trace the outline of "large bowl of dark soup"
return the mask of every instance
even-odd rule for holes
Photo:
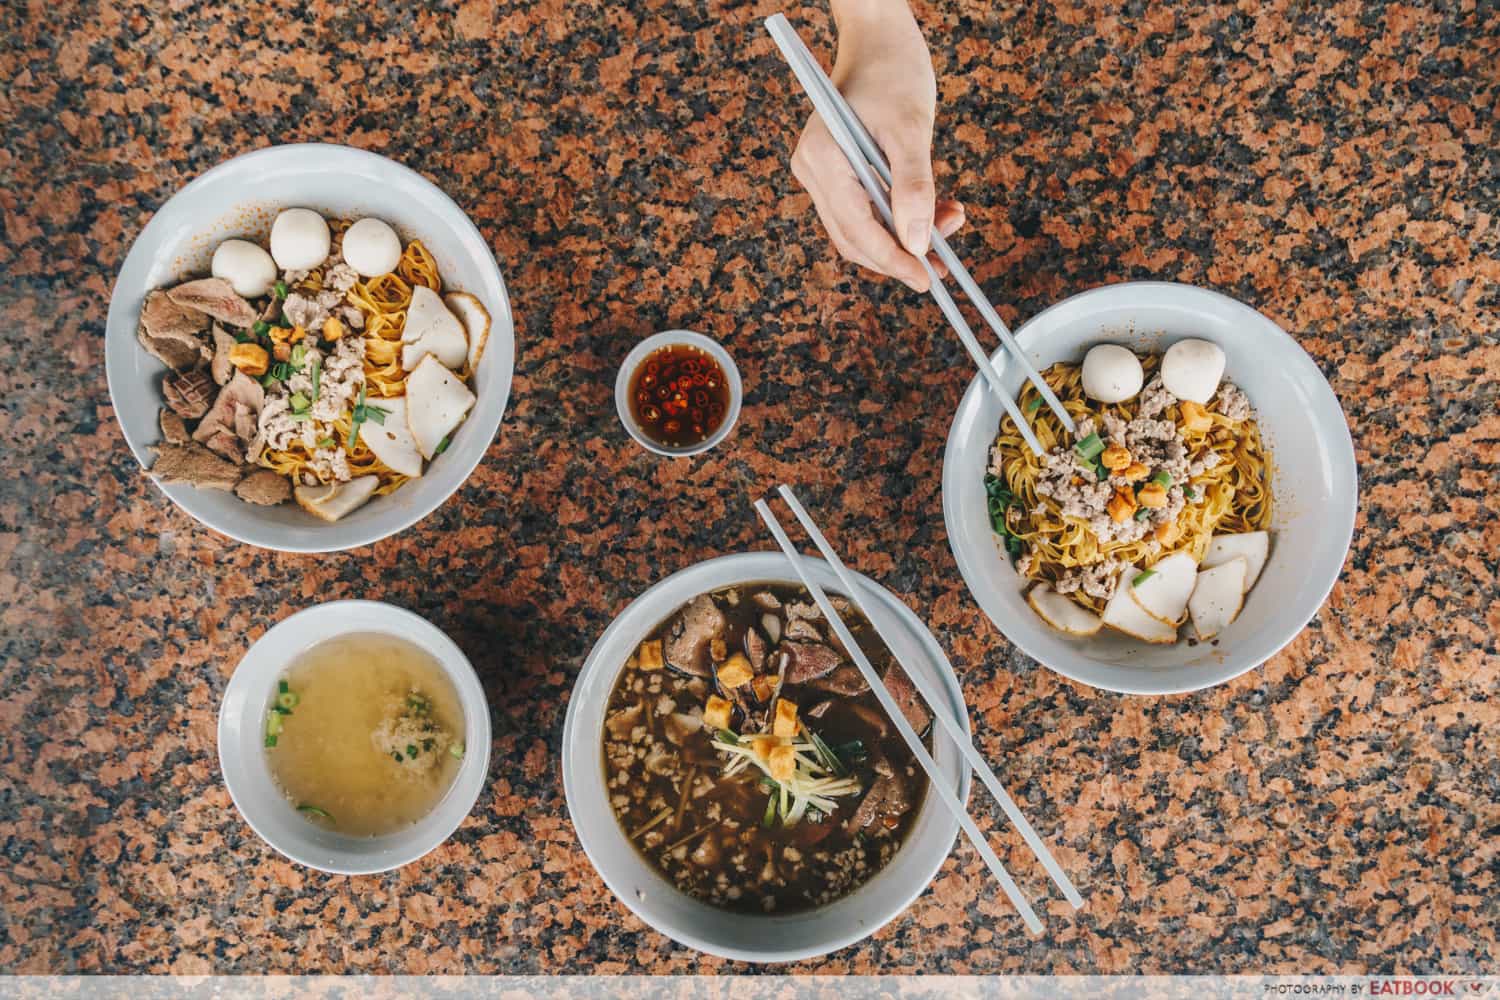
[[[640,596],[605,631],[583,667],[569,705],[564,738],[564,777],[570,814],[587,855],[614,894],[645,922],[682,944],[723,957],[760,962],[790,961],[821,955],[863,939],[900,913],[929,883],[954,844],[958,824],[927,792],[929,782],[782,555],[758,552],[710,560],[671,576]],[[898,598],[860,576],[861,594],[846,595],[824,563],[808,562],[907,718],[928,744],[943,779],[966,800],[970,778],[955,747],[931,726],[932,717],[909,678],[919,671],[947,695],[943,709],[968,724],[962,695],[945,656],[921,621]]]
[[[394,869],[417,859],[445,841],[473,807],[487,773],[490,727],[485,695],[467,658],[447,636],[416,614],[376,601],[336,601],[304,610],[275,625],[253,645],[237,667],[227,687],[219,718],[219,759],[232,800],[251,827],[268,844],[298,864],[338,874],[366,874]]]

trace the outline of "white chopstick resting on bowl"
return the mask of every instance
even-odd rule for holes
[[[840,147],[887,227],[894,233],[894,219],[885,185],[891,182],[889,167],[872,139],[845,100],[832,85],[783,14],[776,14],[766,20],[766,27],[818,113]],[[935,251],[997,334],[1013,358],[1069,433],[1077,431],[1074,422],[1055,393],[1035,369],[970,275],[934,226],[930,238]],[[1002,380],[934,268],[925,258],[918,258],[929,278],[930,292],[975,363],[1033,451],[1040,455],[1044,451],[1002,384]]]
[[[808,572],[800,555],[764,499],[755,501],[755,508],[775,538],[802,583],[807,589],[840,642],[851,657],[883,709],[928,777],[931,790],[955,818],[1033,934],[1043,931],[1040,920],[953,790],[945,784],[935,762],[887,689],[821,587]],[[857,601],[859,590],[852,590],[848,598]],[[941,715],[945,709],[934,705],[934,715]]]
[[[929,681],[915,672],[908,671],[907,675],[947,735],[1000,804],[1005,813],[1069,903],[1076,909],[1082,908],[1083,899],[1073,884],[987,763],[971,743],[963,729],[942,707],[942,697]],[[778,491],[842,584],[851,594],[857,592],[855,581],[836,552],[789,487],[783,483]],[[882,634],[881,640],[890,646],[890,640]],[[879,627],[872,625],[879,635]]]

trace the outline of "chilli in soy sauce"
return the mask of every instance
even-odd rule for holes
[[[686,447],[701,443],[718,429],[726,417],[730,398],[726,375],[715,359],[700,348],[685,344],[672,344],[651,352],[636,368],[630,379],[631,413],[640,429],[655,442],[666,447]]]

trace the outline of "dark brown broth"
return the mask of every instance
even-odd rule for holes
[[[698,347],[685,344],[673,344],[653,351],[642,360],[631,375],[629,388],[631,412],[638,426],[652,441],[667,447],[685,447],[701,443],[718,430],[726,416],[729,403],[729,390],[725,373],[713,357]]]
[[[725,695],[711,668],[709,677],[690,676],[671,667],[644,670],[633,655],[619,676],[610,699],[602,741],[608,794],[622,830],[646,859],[680,889],[713,905],[740,912],[794,912],[824,905],[853,891],[889,863],[908,833],[925,795],[927,780],[871,692],[844,696],[817,689],[816,682],[784,685],[780,696],[798,704],[800,719],[830,746],[844,748],[841,756],[862,787],[860,794],[839,798],[831,816],[805,817],[794,826],[762,826],[770,793],[762,785],[763,772],[753,764],[730,778],[721,776],[727,756],[714,748],[706,728],[684,733],[672,716],[700,712],[710,693]],[[714,592],[711,596],[726,618],[724,654],[742,650],[747,629],[762,629],[762,616],[775,613],[785,629],[788,605],[812,603],[804,589],[783,584],[749,584]],[[883,814],[859,831],[848,828],[882,768],[894,772],[882,788],[900,787],[909,806],[898,816]],[[865,618],[840,599],[841,614],[878,672],[885,676],[893,660]],[[746,693],[752,714],[736,708],[732,723],[737,733],[759,732],[757,701]],[[647,638],[669,645],[681,608]],[[778,613],[761,609],[750,596],[769,590],[783,605]],[[763,674],[775,673],[779,651],[772,645]],[[819,719],[804,714],[826,699],[833,703]],[[858,739],[865,751],[861,756],[847,746]],[[691,781],[693,798],[684,800],[684,786]],[[816,623],[828,646],[827,626]],[[731,591],[739,597],[738,605],[728,604]]]

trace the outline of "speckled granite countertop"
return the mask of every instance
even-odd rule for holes
[[[865,282],[835,260],[784,164],[804,109],[757,21],[774,5],[549,3],[412,12],[408,6],[98,5],[65,1],[7,10],[0,42],[0,317],[0,631],[0,969],[32,971],[668,972],[745,969],[674,946],[617,905],[583,856],[565,813],[559,769],[562,718],[573,675],[607,621],[649,583],[705,557],[767,546],[746,491],[794,480],[854,566],[881,579],[929,617],[959,671],[983,748],[1092,900],[1073,916],[1009,831],[998,835],[1030,895],[1047,897],[1048,937],[1030,941],[965,844],[911,909],[872,939],[796,971],[1108,972],[1495,971],[1500,783],[1496,579],[1500,534],[1500,201],[1496,7],[1489,3],[1252,4],[1173,8],[1103,3],[923,5],[940,79],[942,184],[968,203],[972,224],[957,244],[1009,321],[1100,283],[1155,277],[1213,286],[1257,306],[1297,335],[1345,402],[1364,488],[1345,575],[1310,628],[1263,668],[1209,693],[1151,700],[1111,696],[1064,681],[1013,650],[965,593],[943,532],[938,479],[946,430],[971,370],[933,305],[890,283]],[[345,141],[405,161],[450,191],[493,243],[513,290],[520,353],[511,408],[487,459],[456,497],[412,530],[373,548],[397,577],[377,583],[364,551],[325,559],[271,554],[228,542],[182,515],[142,476],[111,415],[101,357],[105,310],[116,267],[153,210],[201,170],[250,147],[295,140]],[[214,754],[218,697],[247,643],[292,610],[333,597],[378,597],[416,610],[453,634],[485,678],[496,728],[491,785],[448,845],[396,874],[333,878],[292,866],[258,840],[230,805]],[[702,329],[730,346],[748,383],[745,417],[728,445],[700,461],[660,462],[631,445],[612,413],[613,370],[638,337],[673,325]],[[809,6],[790,11],[827,52],[826,13]]]

